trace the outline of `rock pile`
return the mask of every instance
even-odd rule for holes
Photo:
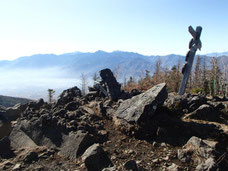
[[[219,97],[216,100],[196,95],[185,95],[181,96],[170,93],[168,94],[164,83],[155,86],[145,92],[127,93],[122,91],[119,84],[109,69],[105,69],[100,72],[102,80],[97,86],[90,88],[91,91],[86,95],[82,96],[80,89],[74,87],[63,91],[56,103],[46,103],[41,99],[36,102],[31,102],[25,105],[18,105],[12,108],[0,108],[0,170],[87,170],[92,171],[133,170],[173,170],[228,170],[228,158],[227,154],[228,144],[228,129],[227,122],[228,118],[226,101],[220,101]]]

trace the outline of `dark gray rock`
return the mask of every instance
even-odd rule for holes
[[[50,148],[53,147],[53,148],[61,146],[62,138],[61,130],[57,129],[56,125],[52,125],[51,122],[51,117],[43,117],[46,115],[44,115],[38,119],[27,120],[23,120],[19,123],[20,125],[20,129],[27,135],[38,145],[44,145]],[[48,116],[47,114],[46,116]]]
[[[9,137],[7,136],[1,139],[0,140],[0,157],[3,158],[9,158],[13,156],[13,153],[11,149]]]
[[[183,148],[178,150],[178,158],[181,162],[188,163],[192,161],[196,164],[201,164],[205,162],[208,158],[215,158],[215,150],[217,143],[218,142],[213,141],[203,140],[197,137],[194,136],[189,139],[189,141],[182,147]]]
[[[225,108],[225,105],[223,104],[224,102],[216,102],[208,101],[206,102],[215,108],[215,110],[219,111]],[[225,103],[226,103],[227,102],[225,102]]]
[[[169,95],[167,99],[164,104],[167,107],[174,112],[180,114],[193,112],[195,110],[200,106],[204,104],[207,104],[207,100],[206,98],[202,96],[198,96],[194,95],[194,96],[190,94],[178,95],[174,93],[169,93]]]
[[[171,163],[173,164],[165,169],[168,171],[179,171],[183,169],[180,169],[180,167],[174,163]]]
[[[1,112],[0,110],[0,139],[4,137],[9,135],[12,129],[12,127],[10,122],[7,117],[6,118],[5,112]]]
[[[56,106],[63,105],[64,105],[72,101],[73,101],[73,99],[77,97],[81,97],[82,95],[81,96],[81,91],[78,87],[74,86],[76,87],[73,87],[69,89],[63,91],[60,95],[57,101]]]
[[[195,119],[203,120],[212,121],[217,121],[219,117],[219,115],[218,111],[215,110],[212,106],[205,104],[202,105],[197,109],[191,113],[187,115],[186,114],[186,118]]]
[[[136,162],[134,160],[130,160],[128,161],[124,164],[124,168],[127,170],[138,171],[138,168]]]
[[[60,147],[62,142],[62,133],[60,129],[58,129],[56,125],[52,125],[52,124],[48,117],[47,118],[44,116],[49,116],[48,114],[46,115],[41,115],[43,116],[38,119],[39,118],[33,118],[30,120],[18,120],[18,122],[15,127],[12,134],[10,135],[10,139],[15,143],[15,147],[19,146],[25,146],[26,143],[28,146],[36,144],[37,145],[44,145],[50,148]],[[25,143],[22,143],[18,142],[18,140],[22,142],[23,142]],[[24,139],[20,139],[22,138],[20,137],[24,137]],[[27,142],[24,142],[24,140],[25,139]]]
[[[38,110],[44,105],[44,101],[42,98],[37,101],[33,101],[28,103],[28,107],[34,109],[34,110]]]
[[[83,160],[88,170],[89,171],[101,171],[103,169],[108,167],[112,165],[112,163],[110,159],[109,159],[107,155],[99,144],[94,144],[88,148],[82,156],[82,160]]]
[[[108,94],[111,99],[111,100],[116,101],[120,98],[122,93],[121,92],[121,86],[117,81],[112,72],[110,69],[104,69],[100,71],[100,75],[102,79],[102,83],[104,83],[107,89]]]
[[[38,154],[36,152],[32,151],[33,152],[29,152],[25,157],[23,161],[26,163],[30,163],[37,160],[38,158]]]
[[[145,92],[133,97],[132,98],[127,100],[122,103],[121,104],[115,113],[115,116],[118,118],[123,119],[130,123],[136,123],[153,115],[157,108],[157,107],[161,106],[166,99],[168,95],[166,88],[166,84],[162,83],[155,86]]]
[[[185,150],[179,149],[177,155],[178,153],[178,158],[181,162],[186,163],[190,163],[190,162],[192,159],[192,155],[191,151],[187,151]]]
[[[75,133],[70,133],[69,136],[64,137],[64,139],[60,150],[60,154],[66,157],[71,159],[75,159],[84,153],[84,152],[87,148],[93,144],[94,144],[94,138],[90,136],[87,132],[82,131],[78,131]]]
[[[37,147],[37,146],[31,138],[22,131],[18,125],[15,127],[14,127],[9,137],[9,138],[11,142],[11,147],[16,150],[17,149],[25,147]]]
[[[184,94],[185,95],[178,95],[174,93],[170,93],[169,92],[168,97],[164,103],[164,107],[165,106],[170,109],[170,110],[175,112],[182,113],[182,111],[183,109],[188,110],[187,107],[188,109],[188,100],[187,102],[188,95]]]
[[[135,96],[141,94],[141,92],[140,91],[136,89],[132,89],[130,93],[131,96]]]
[[[78,109],[79,105],[80,105],[79,102],[75,101],[71,101],[73,102],[68,102],[70,103],[66,104],[65,109],[69,111],[73,111],[77,109]]]
[[[191,112],[195,110],[200,106],[204,104],[206,104],[207,100],[205,97],[201,96],[192,96],[194,97],[189,97],[188,100],[188,105],[187,103],[188,107],[188,111]]]
[[[16,104],[15,106],[7,108],[5,113],[9,120],[11,121],[15,120],[20,117],[23,111],[23,109],[25,110],[24,106],[26,105]]]

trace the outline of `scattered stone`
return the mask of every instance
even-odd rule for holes
[[[44,104],[44,100],[42,99],[37,100],[39,101],[35,101],[29,102],[27,106],[30,108],[34,109],[35,110],[39,110]],[[23,111],[23,110],[22,109],[22,111]]]
[[[155,163],[159,163],[159,159],[153,159],[152,162]]]
[[[206,141],[194,136],[189,139],[189,141],[182,147],[183,148],[178,150],[178,159],[182,162],[188,163],[191,161],[192,161],[197,164],[199,164],[204,163],[205,159],[212,158],[214,158],[215,151],[214,150],[216,149],[214,149],[217,143],[216,142]]]
[[[172,165],[166,168],[168,169],[165,170],[170,171],[179,171],[180,169],[180,167],[174,163],[172,163]]]
[[[117,169],[114,165],[113,167],[104,168],[102,171],[117,171]]]
[[[200,164],[196,167],[196,171],[218,171],[219,170],[217,165],[214,159],[212,158],[208,158],[205,162]]]
[[[153,147],[158,147],[159,146],[157,142],[153,141],[155,142],[152,143]]]
[[[7,160],[5,161],[0,163],[0,169],[2,170],[6,170],[10,168],[13,164],[11,161]]]
[[[77,109],[78,109],[79,105],[80,105],[79,102],[75,101],[71,101],[73,102],[69,102],[65,107],[65,109],[69,111],[73,111]]]
[[[25,157],[23,161],[26,163],[30,163],[37,160],[38,158],[38,154],[36,152],[32,151],[33,152],[29,152]]]
[[[15,165],[12,169],[14,171],[20,170],[21,168],[21,164],[19,163]]]
[[[13,129],[9,136],[4,138],[0,139],[0,169],[17,170],[78,170],[105,170],[109,171],[116,170],[170,170],[174,171],[179,170],[228,170],[227,162],[228,158],[227,153],[228,131],[227,122],[228,116],[226,112],[228,107],[227,102],[214,102],[201,96],[187,94],[180,96],[172,92],[166,100],[167,94],[164,84],[160,84],[143,93],[138,92],[135,90],[130,93],[125,93],[118,88],[118,82],[115,83],[116,87],[111,84],[112,81],[103,79],[99,84],[108,93],[108,97],[101,93],[101,89],[92,88],[92,92],[87,95],[81,96],[81,92],[78,88],[74,87],[63,92],[56,103],[45,103],[42,99],[16,108],[22,112],[14,117],[20,117],[12,125]],[[6,117],[1,120],[1,116],[5,115],[7,108],[0,107],[0,127],[8,122]],[[12,156],[6,157],[3,156],[12,152]],[[108,151],[112,157],[109,159],[108,154],[104,151]],[[179,167],[177,157],[182,163]],[[112,163],[112,159],[116,167],[111,167]],[[123,135],[122,127],[127,134]],[[176,151],[179,146],[183,146],[180,150]],[[8,135],[4,131],[2,135]],[[186,119],[187,115],[192,117]],[[94,144],[98,142],[103,145]]]
[[[128,161],[124,164],[124,168],[127,170],[138,171],[138,168],[136,162],[134,160],[130,160]]]
[[[164,143],[161,143],[161,147],[167,147],[166,143],[162,142]]]
[[[193,96],[191,99],[191,96],[188,100],[188,104],[187,102],[188,107],[188,111],[191,112],[195,110],[201,106],[201,105],[206,104],[207,99],[205,97],[201,96]]]
[[[99,171],[110,166],[112,166],[112,162],[111,161],[108,157],[107,155],[99,144],[94,144],[88,148],[82,156],[82,160],[83,160],[88,170],[89,171]]]
[[[198,109],[197,109],[193,112],[185,116],[187,117],[184,118],[196,119],[210,121],[215,121],[219,118],[218,113],[214,108],[206,104],[201,105]]]

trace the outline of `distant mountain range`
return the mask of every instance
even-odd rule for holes
[[[4,69],[24,69],[31,70],[37,69],[58,68],[62,70],[66,71],[72,74],[72,76],[79,75],[82,73],[88,74],[90,75],[104,68],[108,68],[113,69],[117,68],[117,67],[121,69],[122,76],[127,76],[131,75],[135,76],[138,75],[141,70],[146,71],[144,70],[149,70],[153,71],[154,66],[157,60],[160,59],[162,60],[162,64],[170,68],[172,66],[176,64],[178,60],[183,61],[185,57],[173,54],[165,56],[147,56],[136,53],[131,52],[115,51],[111,53],[106,52],[102,51],[98,51],[94,53],[81,53],[81,52],[62,54],[63,55],[47,54],[40,54],[26,57],[22,57],[12,61],[0,61],[0,67]]]
[[[148,69],[152,74],[155,70],[155,65],[158,60],[161,60],[162,67],[170,68],[180,63],[182,66],[185,60],[185,56],[172,54],[164,56],[148,56],[137,53],[120,51],[115,51],[110,53],[103,51],[98,51],[93,53],[84,53],[80,52],[61,54],[63,55],[47,54],[39,54],[25,57],[21,57],[12,61],[0,61],[0,94],[23,97],[36,99],[40,97],[47,98],[47,89],[52,88],[56,90],[56,96],[64,89],[76,85],[80,87],[80,77],[81,73],[85,74],[88,78],[88,80],[91,80],[93,74],[104,68],[109,68],[114,71],[118,71],[118,78],[121,83],[124,78],[129,78],[130,76],[137,77],[141,75]],[[221,69],[223,69],[223,63],[228,66],[228,57],[223,55],[228,55],[228,52],[204,55],[207,64],[209,65],[212,56],[217,56]]]
[[[228,52],[213,52],[215,53],[210,53],[206,54],[206,56],[213,57],[227,56],[228,56]]]
[[[21,103],[21,104],[25,104],[31,101],[31,100],[23,98],[17,98],[13,97],[5,96],[0,95],[0,106],[7,107],[12,107],[16,104]]]

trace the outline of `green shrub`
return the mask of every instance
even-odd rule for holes
[[[203,88],[198,87],[196,88],[195,88],[191,90],[192,94],[194,94],[205,93]]]

